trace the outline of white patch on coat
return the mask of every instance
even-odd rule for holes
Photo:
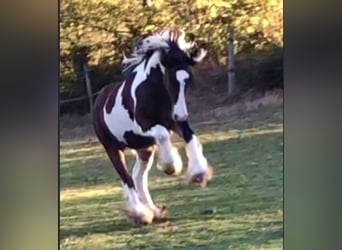
[[[161,60],[161,52],[159,51],[155,51],[150,57],[146,66],[145,73],[148,76],[150,74],[151,68],[155,68],[159,65],[160,68],[162,72],[162,74],[165,74],[165,67],[162,65]],[[145,62],[146,58],[144,61]]]
[[[188,163],[189,165],[187,170],[190,176],[196,175],[197,174],[206,172],[208,167],[207,159],[203,156],[203,153],[201,147],[199,146],[198,139],[196,135],[192,135],[192,138],[189,143],[187,143],[185,147],[189,162]]]
[[[136,73],[136,74],[132,84],[131,91],[131,95],[133,99],[134,103],[134,110],[137,102],[136,97],[136,90],[140,84],[141,84],[146,80],[150,73],[151,69],[151,68],[155,68],[159,65],[160,68],[163,74],[165,73],[165,67],[162,65],[161,60],[161,54],[158,50],[151,55],[145,69],[145,59],[132,71]]]
[[[177,116],[178,118],[178,120],[186,120],[188,116],[188,114],[185,97],[185,87],[186,83],[185,80],[189,78],[189,73],[184,70],[180,70],[176,72],[176,78],[179,83],[179,89],[178,98],[173,110],[173,117]]]
[[[104,116],[104,120],[107,126],[110,131],[118,140],[126,143],[126,141],[124,137],[123,136],[126,131],[133,130],[134,126],[134,124],[130,118],[127,110],[123,107],[122,102],[122,94],[125,82],[119,89],[116,96],[115,103],[112,109],[109,114],[106,111],[106,106],[105,104],[103,108]]]

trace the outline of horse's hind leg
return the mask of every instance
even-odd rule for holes
[[[128,200],[127,206],[125,208],[128,218],[133,221],[140,224],[147,224],[152,222],[153,216],[153,212],[141,203],[138,198],[133,179],[129,174],[127,170],[127,167],[123,151],[123,146],[117,139],[109,130],[104,119],[104,108],[108,99],[110,95],[115,95],[120,85],[110,86],[112,85],[107,85],[100,93],[96,100],[95,107],[94,117],[93,122],[95,132],[99,140],[105,148],[106,152],[110,159],[112,164],[119,175],[121,179],[124,190],[127,196]]]
[[[164,207],[158,208],[154,203],[149,192],[148,187],[148,174],[150,170],[153,163],[155,148],[154,146],[150,146],[152,147],[137,150],[136,161],[133,170],[133,177],[135,185],[140,201],[153,211],[154,215],[153,221],[157,222],[166,221],[166,208]]]
[[[137,224],[151,224],[153,217],[153,212],[142,203],[140,202],[133,179],[129,174],[127,170],[127,167],[123,151],[118,149],[114,146],[108,145],[104,145],[107,153],[113,165],[120,176],[124,190],[128,198],[128,202],[124,209],[125,209],[129,220]]]

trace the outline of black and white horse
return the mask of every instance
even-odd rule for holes
[[[139,224],[146,224],[166,218],[166,207],[161,208],[155,205],[148,190],[148,173],[152,165],[155,152],[157,152],[159,163],[159,168],[169,175],[179,175],[182,169],[182,160],[175,147],[173,147],[170,138],[170,132],[174,131],[185,140],[188,160],[187,179],[189,183],[198,184],[204,186],[211,177],[211,170],[202,152],[202,146],[188,123],[188,114],[186,102],[187,91],[193,79],[189,66],[193,65],[201,61],[206,55],[206,50],[195,45],[194,41],[186,42],[184,38],[184,32],[174,29],[168,29],[148,36],[138,42],[129,57],[124,57],[123,63],[126,74],[125,80],[120,84],[108,85],[103,88],[96,101],[94,116],[94,127],[99,140],[103,145],[114,167],[120,176],[125,193],[128,198],[128,203],[125,209],[129,219]],[[136,160],[131,177],[128,171],[123,151],[127,148],[136,149]],[[168,78],[166,82],[166,71]]]

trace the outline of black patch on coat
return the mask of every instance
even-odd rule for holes
[[[190,142],[192,138],[194,133],[192,129],[190,127],[188,121],[177,121],[177,123],[180,128],[182,132],[182,136],[186,143],[189,143]]]
[[[163,75],[159,65],[155,67],[151,68],[150,73],[146,80],[140,84],[135,91],[137,103],[136,102],[135,118],[137,122],[144,132],[145,132],[155,125],[159,124],[169,129],[172,124],[172,110],[173,106],[172,102],[171,97],[166,86],[163,81]]]
[[[120,83],[111,84],[110,86],[112,86],[111,89],[111,93],[110,91],[109,95],[107,99],[106,106],[106,112],[109,113],[110,113],[113,108],[114,107],[117,94],[117,93],[119,89],[122,84],[122,82]]]
[[[132,84],[134,80],[137,73],[135,72],[131,72],[128,76],[124,84],[122,95],[122,104],[124,108],[128,111],[129,116],[132,121],[134,120],[134,101],[132,96],[131,93]]]
[[[177,66],[182,65],[192,66],[196,64],[196,63],[191,56],[184,51],[180,49],[176,43],[170,42],[169,44],[170,48],[169,51],[165,52],[164,53],[162,61],[165,66],[169,68],[172,68]]]
[[[145,59],[144,66],[144,70],[146,70],[147,65],[150,59],[150,58],[154,52],[155,51],[151,50],[147,52],[146,53],[146,54],[144,58]]]
[[[124,137],[127,143],[127,146],[131,148],[136,149],[146,148],[156,144],[156,141],[154,137],[147,136],[143,136],[138,134],[136,134],[132,131],[127,131],[124,133]]]

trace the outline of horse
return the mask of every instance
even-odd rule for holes
[[[128,200],[124,209],[129,220],[134,223],[146,225],[155,222],[167,220],[167,211],[165,206],[160,207],[154,204],[148,189],[148,173],[152,166],[155,153],[157,152],[159,162],[157,167],[169,175],[180,175],[182,168],[182,161],[177,149],[173,146],[170,138],[173,131],[184,139],[188,165],[186,176],[189,183],[204,186],[211,180],[212,170],[203,154],[202,145],[189,124],[187,107],[186,103],[188,90],[193,81],[193,76],[189,67],[201,62],[207,54],[206,48],[195,46],[193,41],[189,43],[185,42],[183,31],[171,37],[171,32],[162,31],[146,36],[135,45],[129,57],[124,56],[123,62],[125,78],[121,83],[106,85],[101,91],[96,99],[93,120],[94,129],[98,139],[103,146],[112,164],[120,177],[124,192]],[[124,153],[126,149],[136,150],[136,160],[131,176],[128,171]]]

